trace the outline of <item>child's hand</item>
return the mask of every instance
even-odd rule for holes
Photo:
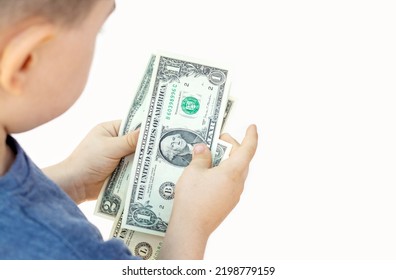
[[[76,203],[97,199],[100,191],[106,179],[115,169],[121,158],[134,152],[135,150],[138,137],[138,131],[132,132],[124,136],[118,137],[118,133],[121,121],[113,121],[100,124],[93,128],[68,158],[57,165],[49,167],[43,170],[46,174],[68,193]]]
[[[222,135],[222,139],[232,144],[233,148],[229,158],[221,163],[218,167],[211,168],[211,155],[209,149],[204,145],[198,145],[194,147],[194,152],[193,159],[190,164],[185,170],[177,183],[175,193],[175,199],[170,223],[168,227],[160,257],[166,259],[202,259],[206,245],[207,240],[211,234],[220,224],[237,204],[243,191],[245,181],[247,177],[249,165],[256,151],[258,138],[256,125],[252,125],[247,130],[245,137],[241,145],[228,134]]]

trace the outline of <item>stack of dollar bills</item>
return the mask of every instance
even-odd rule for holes
[[[151,56],[139,86],[134,96],[126,116],[121,125],[119,136],[124,135],[140,127],[140,133],[135,153],[123,158],[103,186],[96,203],[95,214],[115,221],[109,237],[122,239],[134,255],[147,259],[157,259],[169,222],[174,198],[177,191],[176,184],[184,169],[192,159],[192,147],[198,143],[205,143],[212,151],[213,167],[229,156],[231,145],[219,139],[222,129],[231,109],[233,102],[229,96],[230,83],[229,70],[209,63],[172,54],[158,53]]]

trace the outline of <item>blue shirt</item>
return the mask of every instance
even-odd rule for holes
[[[16,155],[16,159],[7,173],[0,178],[0,259],[10,259],[14,260],[21,259],[27,260],[32,259],[56,259],[60,260],[75,259],[141,259],[132,255],[122,240],[112,239],[105,241],[96,227],[90,223],[75,203],[63,190],[47,177],[43,173],[29,158],[21,147],[12,137],[8,136],[7,143]]]

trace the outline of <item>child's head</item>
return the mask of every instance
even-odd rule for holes
[[[97,34],[105,21],[114,8],[114,0],[0,0],[0,129],[4,129],[8,133],[16,133],[28,130],[44,123],[58,116],[67,110],[79,97],[85,86],[91,64]]]
[[[9,24],[28,17],[37,16],[45,18],[52,21],[66,25],[71,25],[82,19],[87,15],[98,0],[21,0],[0,0],[0,25]]]

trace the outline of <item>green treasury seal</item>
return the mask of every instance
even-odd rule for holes
[[[196,114],[200,108],[199,100],[194,97],[190,96],[185,98],[184,98],[182,102],[181,107],[184,113],[191,115]]]

